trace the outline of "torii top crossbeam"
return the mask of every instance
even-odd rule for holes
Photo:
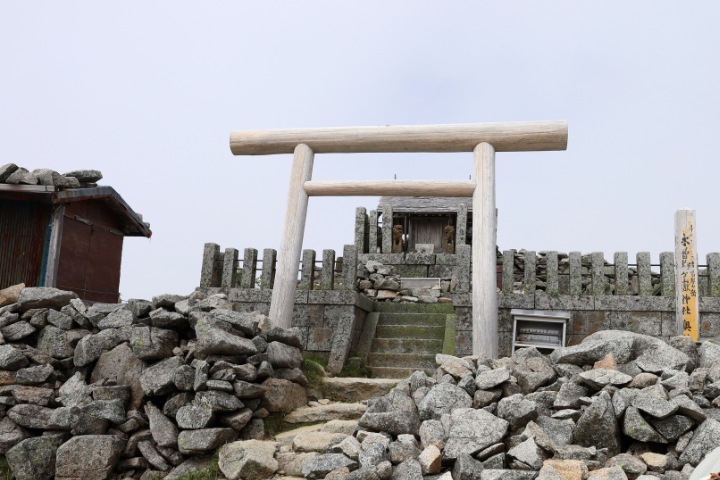
[[[270,310],[270,318],[281,327],[290,328],[309,195],[361,195],[452,196],[473,197],[473,244],[472,249],[473,353],[497,358],[498,346],[496,280],[495,152],[540,151],[565,150],[567,146],[568,126],[566,121],[540,121],[445,125],[355,127],[242,131],[232,132],[230,138],[231,152],[236,155],[264,155],[294,153],[286,213]],[[314,153],[466,152],[474,154],[474,181],[355,181],[311,182]]]

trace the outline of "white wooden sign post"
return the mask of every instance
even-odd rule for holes
[[[695,210],[685,208],[675,212],[675,255],[676,287],[676,306],[677,334],[691,337],[693,341],[697,341],[699,334],[699,309],[698,286],[698,267],[697,238]]]
[[[230,140],[231,152],[236,155],[294,154],[285,219],[270,310],[270,318],[280,327],[289,328],[291,323],[309,196],[412,196],[473,197],[472,295],[473,309],[473,353],[498,358],[496,259],[495,152],[566,150],[569,126],[564,121],[471,124],[331,128],[231,132]],[[392,152],[474,152],[474,181],[331,181],[315,182],[311,180],[314,155],[321,153],[387,153]]]

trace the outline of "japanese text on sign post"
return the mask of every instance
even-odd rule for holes
[[[695,211],[687,209],[677,210],[675,217],[675,252],[676,274],[676,305],[678,328],[678,333],[691,337],[693,341],[698,341],[699,329],[698,274]]]

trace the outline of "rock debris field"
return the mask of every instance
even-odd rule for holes
[[[720,345],[709,341],[698,345],[685,336],[663,340],[630,332],[601,330],[579,344],[544,355],[534,348],[518,350],[511,358],[459,357],[437,354],[437,372],[431,377],[418,371],[366,405],[307,400],[298,332],[275,327],[265,315],[234,312],[224,295],[158,296],[151,301],[131,300],[124,304],[87,306],[72,293],[48,288],[18,288],[0,291],[0,390],[0,445],[17,479],[129,479],[180,478],[183,473],[207,466],[212,452],[219,449],[219,469],[227,480],[255,480],[284,476],[338,480],[545,480],[688,479],[697,463],[720,444]],[[270,413],[290,411],[285,422],[323,422],[269,437],[262,422]]]

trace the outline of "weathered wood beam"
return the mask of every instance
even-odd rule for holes
[[[496,238],[497,234],[495,188],[495,152],[492,145],[480,142],[474,150],[474,177],[479,181],[473,197],[473,233],[472,256],[472,310],[473,332],[473,355],[483,354],[491,358],[498,358],[498,322],[496,264]]]
[[[417,180],[372,180],[370,181],[309,181],[304,184],[305,192],[310,196],[427,196],[450,197],[472,197],[477,182],[471,181]]]
[[[230,134],[230,148],[234,155],[260,155],[293,153],[298,144],[305,144],[316,153],[369,153],[392,152],[472,152],[479,143],[490,143],[496,152],[566,150],[568,134],[568,121],[536,121],[469,124],[391,126],[326,128],[238,131]]]
[[[307,145],[299,144],[294,150],[294,156],[291,172],[283,234],[281,239],[275,283],[272,293],[269,317],[277,326],[284,328],[291,328],[301,250],[303,239],[309,198],[302,185],[311,179],[314,160],[313,151]]]

